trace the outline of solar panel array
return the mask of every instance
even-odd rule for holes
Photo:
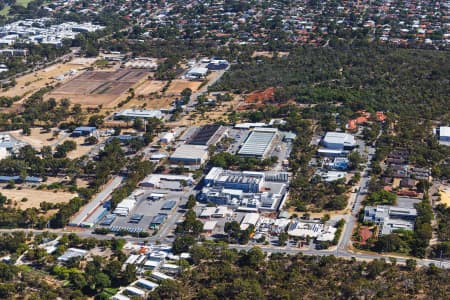
[[[196,133],[192,136],[188,144],[199,145],[207,145],[209,140],[214,136],[219,129],[221,125],[205,125],[198,129]]]

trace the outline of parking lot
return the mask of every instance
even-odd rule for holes
[[[151,231],[149,227],[154,217],[160,214],[166,214],[167,216],[166,222],[174,223],[176,220],[172,222],[171,218],[175,216],[181,202],[185,203],[179,199],[185,199],[185,192],[175,192],[163,190],[149,190],[140,196],[136,205],[127,216],[116,216],[114,222],[109,226],[98,226],[105,228],[110,228],[113,232],[126,231],[133,233],[138,232],[146,232]],[[164,209],[163,206],[172,200],[175,201],[175,206],[170,209]],[[155,193],[159,193],[164,194],[164,197],[157,199],[151,199],[150,195]],[[161,227],[165,226],[163,223]]]
[[[228,137],[234,140],[231,144],[228,150],[228,152],[232,154],[236,154],[238,152],[239,148],[244,142],[250,133],[248,130],[242,129],[230,129],[228,132]]]

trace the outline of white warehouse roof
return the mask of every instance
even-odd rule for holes
[[[207,146],[193,145],[183,144],[175,150],[175,151],[170,157],[170,159],[175,160],[194,160],[199,161],[202,163],[206,160],[208,155]]]
[[[450,137],[450,127],[446,126],[441,126],[440,129],[440,137]]]
[[[187,75],[190,76],[205,76],[207,74],[208,70],[207,68],[201,67],[195,67],[188,71]]]
[[[352,147],[356,145],[355,139],[353,135],[341,132],[327,132],[323,140],[324,145],[327,147],[335,148],[335,147],[339,146],[342,148],[346,146]]]
[[[249,225],[256,225],[260,217],[261,216],[257,213],[247,213],[244,217],[241,223],[240,228],[242,230],[248,229]]]
[[[126,109],[114,115],[117,118],[156,118],[160,119],[164,116],[163,115],[160,110],[146,110],[130,109]]]

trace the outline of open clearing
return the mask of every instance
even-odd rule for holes
[[[87,71],[71,80],[60,87],[51,92],[48,96],[58,99],[66,98],[70,99],[72,103],[88,106],[109,105],[113,105],[114,100],[115,100],[149,75],[148,70],[134,69],[120,69],[113,71]]]
[[[40,150],[44,146],[54,146],[63,142],[70,136],[66,133],[61,132],[57,138],[53,138],[53,130],[47,133],[41,133],[41,128],[31,128],[31,134],[28,136],[22,135],[22,131],[19,130],[8,132],[11,136],[20,141],[30,144],[34,148]]]
[[[74,150],[67,153],[67,157],[71,159],[79,158],[80,157],[84,155],[86,155],[90,152],[92,148],[96,147],[96,145],[88,145],[84,144],[85,137],[79,137],[75,138],[70,138],[77,143],[77,148]],[[105,137],[99,137],[99,143],[103,142],[108,138]]]
[[[31,128],[31,132],[30,136],[26,136],[22,135],[21,130],[14,131],[10,132],[11,136],[20,141],[30,144],[34,149],[40,150],[44,146],[50,146],[54,149],[58,144],[62,144],[64,141],[69,140],[75,141],[77,145],[77,149],[68,153],[67,157],[72,159],[81,157],[82,156],[88,154],[95,145],[85,145],[84,143],[85,137],[72,137],[67,133],[60,133],[58,137],[54,138],[51,136],[53,135],[52,131],[48,133],[41,133],[41,128]],[[107,137],[99,137],[99,143],[105,140]]]
[[[139,95],[148,96],[149,94],[156,93],[161,92],[161,91],[166,84],[168,82],[164,81],[152,80],[148,80],[135,89],[135,93],[138,97]]]
[[[50,66],[44,69],[16,78],[16,85],[6,91],[2,91],[1,95],[9,97],[19,96],[23,98],[23,97],[27,96],[48,85],[54,84],[58,82],[65,82],[63,81],[58,81],[54,78],[58,76],[66,74],[72,70],[76,70],[79,71],[89,66],[89,61],[86,61],[86,64],[62,63]],[[68,75],[66,81],[71,78]]]
[[[252,57],[262,57],[273,58],[275,53],[275,52],[265,51],[256,51],[252,53]],[[289,52],[277,52],[276,53],[278,57],[285,57],[289,55]]]
[[[123,108],[131,108],[138,109],[142,108],[149,109],[166,109],[171,107],[171,103],[174,101],[174,97],[161,97],[159,98],[158,97],[154,98],[141,100],[135,98],[133,99],[129,102],[124,105]]]
[[[14,201],[17,202],[17,207],[23,210],[29,208],[39,208],[40,203],[47,202],[55,204],[62,203],[67,203],[71,199],[77,196],[77,194],[59,191],[54,191],[40,190],[28,188],[22,188],[21,190],[15,189],[4,189],[0,190],[1,194]],[[25,202],[20,201],[24,198],[29,199]]]
[[[448,207],[450,207],[450,187],[447,187],[440,190],[440,199],[441,199],[439,203],[444,204]]]
[[[194,92],[196,92],[199,88],[202,83],[201,81],[193,81],[180,79],[176,79],[171,82],[171,83],[166,93],[167,96],[179,96],[181,93],[185,88],[189,88]]]

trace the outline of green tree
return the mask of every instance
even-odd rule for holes
[[[186,204],[186,208],[189,209],[195,208],[194,207],[196,204],[196,200],[194,195],[190,195]]]

